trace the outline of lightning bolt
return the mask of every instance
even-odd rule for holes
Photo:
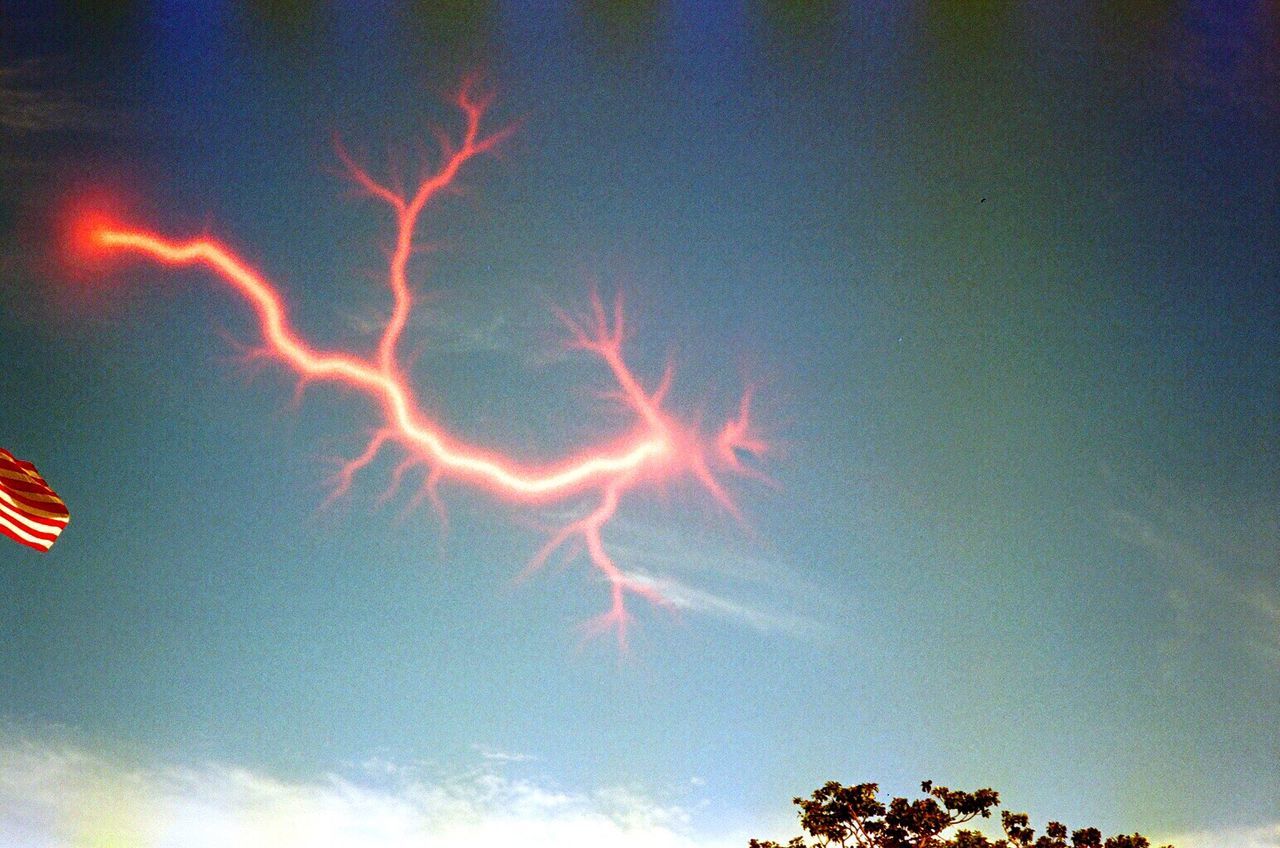
[[[605,364],[617,386],[611,396],[635,416],[631,430],[601,445],[589,446],[545,465],[525,465],[504,452],[475,445],[448,430],[417,401],[399,356],[399,346],[414,304],[407,271],[424,209],[449,189],[464,164],[492,150],[510,134],[512,126],[488,133],[481,127],[492,96],[478,96],[465,84],[454,100],[466,123],[459,139],[437,131],[441,153],[438,167],[423,175],[411,194],[375,180],[338,142],[337,151],[352,179],[366,194],[392,208],[396,235],[386,276],[393,306],[372,356],[315,348],[292,325],[278,288],[216,238],[176,240],[143,228],[95,219],[81,228],[92,250],[136,254],[167,266],[202,266],[241,296],[255,312],[263,344],[257,353],[277,361],[300,379],[300,387],[312,382],[336,382],[366,395],[380,410],[380,423],[364,450],[338,473],[334,497],[347,491],[355,476],[385,449],[398,447],[404,458],[393,474],[396,481],[414,464],[426,467],[425,490],[443,518],[438,486],[444,479],[479,488],[509,502],[540,505],[595,495],[595,506],[552,532],[524,571],[536,571],[558,552],[580,543],[588,561],[608,582],[611,604],[609,610],[586,624],[589,633],[614,630],[625,649],[628,593],[663,606],[667,600],[648,584],[629,577],[610,555],[602,535],[627,493],[639,485],[655,485],[679,476],[692,476],[729,514],[742,518],[716,472],[760,476],[742,463],[741,454],[763,455],[769,448],[751,422],[751,391],[743,393],[736,415],[713,437],[702,436],[697,427],[673,417],[662,407],[675,373],[670,364],[652,390],[646,388],[624,360],[623,345],[627,333],[621,296],[608,305],[593,289],[588,316],[555,312],[567,331],[567,347],[593,355]]]

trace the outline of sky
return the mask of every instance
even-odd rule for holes
[[[996,787],[1006,808],[1110,833],[1137,831],[1188,846],[1280,846],[1280,23],[1276,3],[707,3],[0,3],[0,445],[35,464],[68,505],[72,522],[50,553],[0,547],[0,846],[603,844],[716,848],[798,833],[791,799],[834,779],[909,794],[925,779],[960,788]],[[606,398],[611,374],[597,356],[567,349],[558,310],[584,316],[593,288],[626,304],[626,360],[647,392],[674,366],[664,409],[710,434],[752,387],[752,421],[769,450],[737,454],[750,474],[721,477],[741,519],[688,477],[630,488],[600,538],[627,578],[663,594],[665,606],[630,594],[627,647],[582,627],[610,606],[609,585],[572,545],[527,579],[519,576],[556,527],[593,510],[593,493],[531,506],[452,480],[440,484],[443,518],[408,485],[386,497],[399,458],[381,454],[332,502],[333,475],[382,423],[378,406],[346,386],[298,383],[283,363],[252,356],[261,332],[245,300],[212,273],[142,260],[84,263],[68,246],[77,216],[96,208],[175,240],[214,236],[274,282],[299,333],[320,349],[370,352],[391,309],[386,270],[395,219],[344,170],[336,141],[380,180],[438,161],[435,127],[463,129],[451,99],[465,79],[494,96],[485,125],[513,131],[425,210],[409,275],[417,300],[401,350],[421,407],[468,442],[539,464],[629,433],[636,415]]]

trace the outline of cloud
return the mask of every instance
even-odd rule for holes
[[[104,129],[110,124],[109,115],[102,105],[100,96],[96,97],[81,87],[60,82],[56,66],[41,60],[28,60],[19,62],[0,62],[0,137],[11,139],[34,136],[58,131]]]
[[[690,832],[689,814],[681,806],[658,803],[642,793],[622,788],[577,793],[534,781],[480,772],[461,777],[428,779],[418,767],[360,769],[353,775],[327,774],[311,780],[285,780],[242,767],[219,764],[192,766],[165,765],[95,750],[71,741],[0,731],[0,846],[7,848],[79,848],[83,846],[129,846],[133,848],[386,848],[439,848],[480,845],[570,848],[607,845],[622,848],[707,848],[739,844],[743,840],[701,841]]]
[[[1251,828],[1237,828],[1212,831],[1194,831],[1152,840],[1153,845],[1171,844],[1179,848],[1280,848],[1280,822],[1273,824]]]
[[[504,313],[498,312],[479,320],[468,320],[459,314],[428,306],[419,305],[409,318],[406,330],[423,344],[423,349],[434,354],[448,353],[453,354],[519,352],[519,331],[511,327],[509,319]],[[381,335],[390,317],[385,311],[371,308],[361,312],[348,314],[347,319],[350,327],[361,335],[374,336]]]
[[[686,527],[629,519],[618,519],[611,528],[610,548],[631,579],[658,591],[678,609],[742,625],[762,633],[776,633],[810,641],[832,631],[822,623],[833,615],[816,587],[781,562],[758,553],[762,546],[755,544],[756,553],[743,549],[751,540],[728,541],[713,534],[696,533]]]
[[[811,637],[821,632],[815,623],[801,617],[763,609],[691,586],[673,577],[653,576],[641,571],[627,571],[628,578],[640,585],[655,590],[677,609],[707,615],[742,624],[762,633],[779,632],[799,638]]]
[[[65,69],[47,61],[35,60],[17,61],[0,59],[0,173],[10,179],[9,189],[14,190],[13,177],[21,175],[33,180],[47,170],[51,162],[49,141],[62,135],[87,132],[100,133],[117,130],[121,121],[106,104],[108,98],[84,84],[64,81]]]
[[[531,762],[538,759],[533,755],[515,752],[510,752],[481,745],[473,745],[472,749],[487,761],[495,763],[508,763]]]
[[[1280,511],[1275,503],[1258,506],[1218,503],[1164,483],[1143,494],[1131,494],[1127,508],[1111,508],[1107,514],[1114,535],[1142,550],[1166,571],[1170,581],[1166,595],[1184,648],[1229,634],[1232,640],[1272,667],[1280,667],[1280,584],[1275,577],[1280,560]]]
[[[32,134],[82,126],[92,113],[79,99],[68,94],[40,85],[41,65],[29,61],[21,64],[0,66],[0,131],[7,135]]]

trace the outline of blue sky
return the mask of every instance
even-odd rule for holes
[[[0,839],[14,845],[187,844],[190,819],[208,817],[242,844],[281,838],[270,817],[336,822],[334,844],[447,844],[522,830],[554,843],[729,845],[795,833],[789,799],[831,779],[909,792],[922,780],[999,789],[1008,807],[1075,825],[1180,837],[1179,845],[1276,845],[1280,839],[1280,381],[1278,17],[1273,6],[990,7],[743,4],[551,4],[259,6],[152,3],[101,11],[16,5],[3,16],[0,88],[0,444],[36,464],[71,507],[72,524],[50,554],[0,548]],[[620,426],[593,398],[608,376],[591,358],[563,354],[553,308],[585,305],[591,284],[624,292],[635,330],[627,358],[651,382],[675,360],[671,408],[714,421],[731,414],[744,381],[758,384],[758,419],[779,449],[765,459],[776,486],[734,482],[748,532],[694,485],[634,495],[604,535],[621,566],[667,593],[677,615],[632,600],[638,622],[625,657],[608,638],[582,643],[577,626],[607,606],[607,591],[580,561],[512,583],[552,525],[582,503],[521,511],[459,486],[444,486],[448,531],[428,507],[406,513],[407,495],[380,502],[395,462],[376,462],[334,508],[322,509],[335,459],[358,453],[375,411],[351,394],[313,385],[295,406],[288,374],[238,355],[257,329],[243,303],[206,275],[136,264],[90,280],[61,262],[60,224],[80,198],[109,196],[123,212],[174,236],[217,234],[279,283],[298,327],[325,346],[366,346],[388,303],[381,277],[391,218],[342,177],[334,133],[375,170],[432,149],[427,126],[456,120],[446,95],[478,69],[496,95],[493,120],[521,122],[500,156],[471,163],[460,194],[429,210],[416,282],[432,293],[409,325],[415,385],[432,411],[477,442],[548,457]]]

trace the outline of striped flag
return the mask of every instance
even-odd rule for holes
[[[58,497],[41,476],[32,463],[18,459],[0,447],[0,533],[19,543],[43,552],[48,551],[69,521],[69,514],[64,502]]]

